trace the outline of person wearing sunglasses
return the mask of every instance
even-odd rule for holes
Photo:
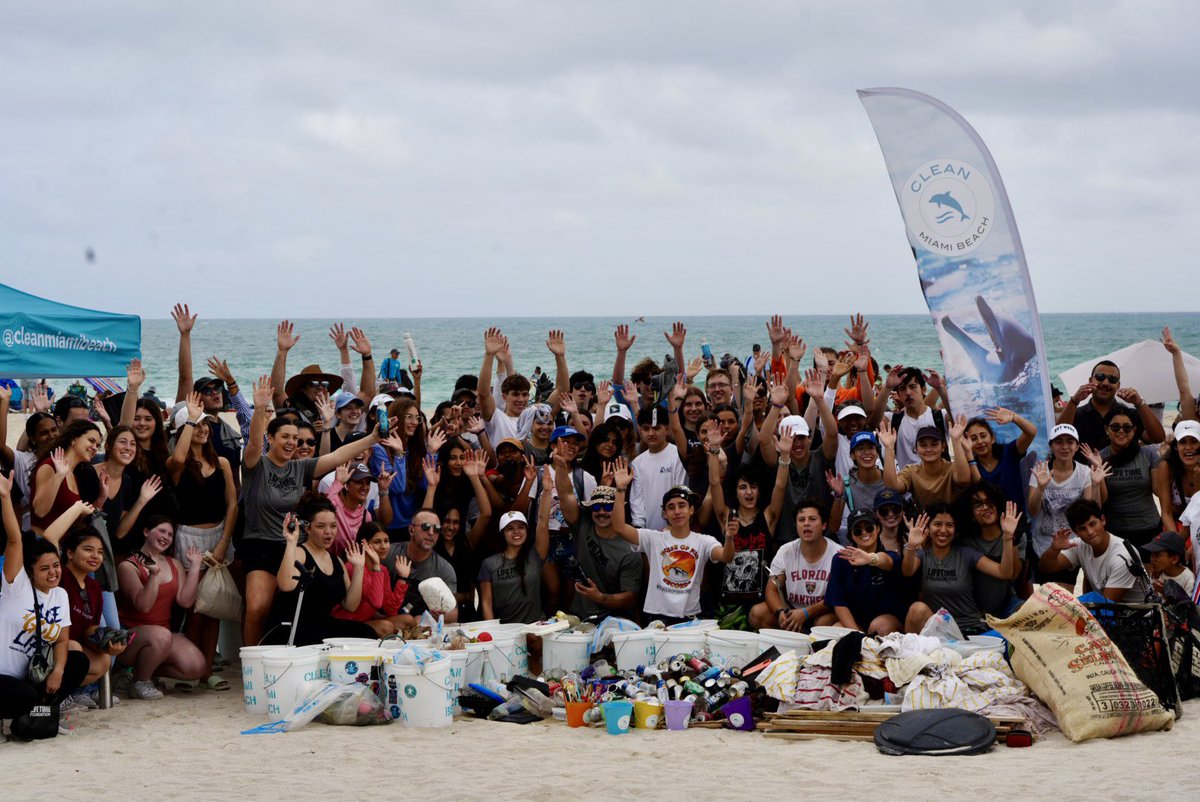
[[[587,500],[579,500],[568,475],[555,474],[563,517],[571,527],[581,580],[575,581],[569,611],[581,618],[615,616],[630,618],[635,616],[641,587],[642,569],[641,559],[613,529],[613,515],[617,497],[616,488],[610,485],[602,485],[595,488]]]
[[[956,500],[956,518],[963,532],[962,543],[998,564],[1002,561],[1005,544],[1001,527],[1001,514],[1005,504],[1010,502],[999,488],[987,482],[976,482],[965,489]],[[1011,578],[1003,579],[980,573],[975,576],[974,585],[976,602],[982,613],[1002,618],[1007,617],[1020,605],[1018,590],[1024,591],[1021,595],[1028,596],[1028,582],[1022,576],[1028,544],[1028,526],[1023,518],[1014,535],[1014,557]]]
[[[832,563],[824,602],[834,610],[839,625],[878,636],[901,631],[903,618],[907,608],[900,592],[900,554],[895,551],[886,551],[879,544],[880,524],[873,511],[860,508],[851,513],[848,524],[848,535],[852,545],[840,549]]]
[[[1125,407],[1140,421],[1140,439],[1147,444],[1162,443],[1165,439],[1165,432],[1160,421],[1138,392],[1132,388],[1121,388],[1120,367],[1108,360],[1102,360],[1094,366],[1089,381],[1080,386],[1067,402],[1056,422],[1074,425],[1079,434],[1079,442],[1097,450],[1108,446],[1110,439],[1106,418],[1113,409]]]
[[[449,561],[434,550],[440,538],[442,529],[439,514],[430,508],[421,508],[413,516],[407,528],[410,539],[391,545],[384,563],[393,574],[393,582],[400,577],[395,572],[396,556],[403,555],[408,559],[410,566],[407,591],[399,615],[390,619],[400,630],[416,624],[424,612],[429,611],[435,618],[442,614],[446,623],[458,622],[458,609],[430,610],[418,589],[423,580],[435,577],[441,578],[452,593],[458,592],[455,569]]]
[[[1163,484],[1165,478],[1161,472],[1156,475],[1155,470],[1160,461],[1159,449],[1155,446],[1139,444],[1139,436],[1142,432],[1141,420],[1137,413],[1125,406],[1114,406],[1105,417],[1104,422],[1110,443],[1100,451],[1100,459],[1109,465],[1112,472],[1105,480],[1104,512],[1109,532],[1138,547],[1142,547],[1162,531],[1162,519],[1155,502],[1156,488],[1162,498],[1170,492]]]

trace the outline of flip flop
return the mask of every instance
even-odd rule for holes
[[[231,687],[229,681],[217,674],[212,674],[204,681],[206,686],[211,690],[216,691],[228,691]]]
[[[158,681],[166,691],[176,691],[184,693],[189,693],[197,687],[199,681],[193,680],[185,680],[170,678],[158,677]]]

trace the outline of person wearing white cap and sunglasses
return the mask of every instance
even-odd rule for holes
[[[499,526],[505,544],[502,551],[485,559],[481,565],[478,579],[482,619],[498,618],[504,623],[533,623],[544,617],[541,600],[541,577],[542,567],[549,553],[549,526],[551,499],[549,493],[544,493],[538,506],[538,520],[535,537],[531,539],[526,516],[520,512],[510,511],[501,516]],[[548,484],[552,481],[550,467],[545,467],[542,480]]]
[[[1200,422],[1193,420],[1182,420],[1174,428],[1172,441],[1162,461],[1155,467],[1154,486],[1158,495],[1163,528],[1169,531],[1179,531],[1177,522],[1191,499],[1200,489]]]
[[[1105,497],[1104,479],[1110,470],[1102,462],[1097,466],[1087,465],[1074,461],[1079,448],[1078,432],[1072,424],[1058,424],[1051,430],[1049,444],[1052,459],[1035,464],[1029,479],[1028,509],[1035,518],[1032,534],[1032,545],[1039,559],[1050,545],[1057,530],[1070,529],[1066,517],[1066,510],[1075,501],[1082,498],[1103,504]],[[1041,581],[1068,581],[1068,577],[1044,577],[1038,576]]]

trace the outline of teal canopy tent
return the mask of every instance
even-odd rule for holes
[[[139,316],[110,313],[63,304],[20,291],[0,283],[0,377],[19,378],[41,378],[123,376],[129,361],[140,356],[141,322]]]

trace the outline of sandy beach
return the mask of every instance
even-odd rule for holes
[[[35,763],[38,787],[54,787],[59,798],[124,799],[151,794],[164,799],[352,799],[384,794],[452,802],[488,797],[542,801],[582,799],[663,798],[758,800],[810,797],[829,800],[861,798],[868,787],[886,788],[887,798],[899,802],[929,799],[934,788],[950,797],[993,795],[1064,800],[1140,800],[1179,797],[1178,767],[1190,765],[1200,733],[1200,702],[1190,702],[1173,730],[1074,745],[1057,732],[1044,737],[1030,749],[995,748],[981,757],[887,758],[868,743],[771,741],[756,733],[710,730],[641,732],[612,737],[601,730],[573,730],[560,722],[520,725],[461,719],[443,730],[405,729],[399,724],[362,728],[313,724],[295,733],[243,737],[239,732],[262,721],[243,713],[240,692],[173,693],[158,702],[124,701],[112,710],[74,713],[75,733],[48,742],[0,744],[0,777],[29,777]]]

